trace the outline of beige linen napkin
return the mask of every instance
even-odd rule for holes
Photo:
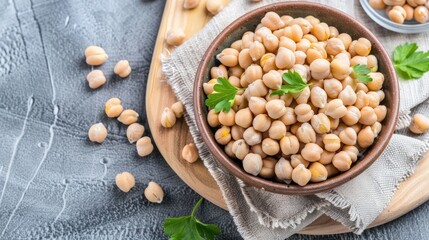
[[[324,213],[348,227],[356,233],[361,233],[382,211],[386,207],[397,188],[398,184],[411,174],[422,154],[428,150],[428,142],[427,135],[415,136],[403,127],[408,126],[411,113],[420,112],[429,115],[429,75],[418,81],[400,81],[401,103],[401,115],[398,125],[398,129],[380,158],[368,169],[363,173],[349,182],[328,192],[310,196],[296,196],[280,195],[249,187],[226,171],[212,156],[203,142],[195,123],[192,99],[193,95],[192,90],[197,67],[204,53],[211,42],[221,30],[238,17],[251,10],[260,6],[281,1],[271,0],[264,0],[259,3],[251,3],[247,0],[233,0],[224,10],[217,15],[196,35],[174,51],[171,55],[163,59],[163,70],[168,82],[177,96],[185,105],[187,113],[185,117],[202,159],[221,189],[225,200],[241,235],[247,239],[284,239],[302,229]],[[410,42],[417,42],[422,49],[429,50],[429,34],[409,35],[402,35],[385,30],[370,20],[360,7],[358,1],[340,0],[320,0],[315,1],[343,10],[363,23],[377,35],[386,48],[390,53],[399,43]]]

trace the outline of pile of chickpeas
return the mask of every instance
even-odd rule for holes
[[[214,137],[219,144],[224,146],[225,153],[232,158],[239,160],[247,173],[264,178],[289,183],[294,182],[302,187],[310,182],[321,182],[341,172],[349,170],[362,151],[372,145],[382,129],[382,123],[387,113],[387,107],[381,104],[386,95],[382,90],[384,75],[378,71],[377,58],[371,54],[371,42],[365,38],[353,39],[349,34],[344,33],[312,16],[294,18],[288,15],[280,16],[274,12],[268,12],[254,31],[245,32],[240,40],[233,42],[229,48],[224,49],[216,56],[220,64],[210,69],[211,80],[203,84],[205,95],[211,94],[218,78],[227,78],[231,84],[240,89],[236,95],[230,111],[216,113],[214,109],[209,110],[207,117],[208,124],[215,130]],[[312,84],[299,93],[272,96],[272,92],[281,88],[283,74],[290,71],[299,73],[304,82]],[[372,81],[365,84],[356,79],[351,67],[359,63],[369,68]]]
[[[420,23],[424,23],[429,22],[429,0],[369,0],[369,3],[372,8],[379,10],[384,10],[391,21],[399,24],[403,24],[407,20],[415,20]]]

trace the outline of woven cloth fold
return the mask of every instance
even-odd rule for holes
[[[228,173],[212,156],[205,145],[196,126],[192,102],[193,94],[192,90],[197,67],[204,53],[211,42],[221,30],[237,18],[247,12],[260,6],[281,1],[271,0],[265,0],[258,3],[251,3],[247,0],[233,0],[224,10],[217,15],[197,34],[180,47],[174,50],[171,55],[163,58],[163,71],[177,98],[184,103],[187,113],[185,117],[204,164],[219,185],[230,212],[242,236],[246,239],[284,239],[304,228],[323,214],[325,214],[359,234],[379,215],[388,204],[400,182],[412,174],[419,159],[429,148],[427,135],[417,136],[410,133],[406,127],[411,119],[411,115],[417,112],[429,115],[429,76],[425,74],[424,79],[416,81],[400,81],[401,102],[399,119],[397,129],[388,146],[377,161],[368,169],[354,179],[328,192],[310,196],[292,196],[275,194],[247,186],[240,180]],[[374,32],[386,48],[389,53],[399,44],[407,42],[417,42],[422,49],[429,49],[429,34],[409,35],[403,35],[387,31],[370,20],[359,5],[359,1],[337,0],[321,0],[315,1],[343,10],[357,19]]]

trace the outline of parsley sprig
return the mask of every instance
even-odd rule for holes
[[[365,65],[359,64],[357,64],[352,67],[353,75],[354,78],[359,80],[361,82],[366,84],[373,81],[373,80],[369,75],[370,72],[371,74],[371,69],[369,68]]]
[[[198,208],[202,202],[204,198],[201,198],[194,207],[191,213],[191,215],[174,218],[167,218],[164,223],[164,231],[170,238],[170,240],[178,240],[182,239],[199,240],[203,240],[205,239],[210,240],[214,240],[214,237],[220,234],[220,229],[216,225],[212,224],[205,224],[200,221],[195,217],[195,213]]]
[[[429,71],[429,52],[417,51],[418,47],[417,43],[407,43],[398,46],[394,51],[393,58],[394,66],[399,76],[404,80],[417,79],[421,78],[425,73]]]
[[[288,71],[290,72],[283,73],[282,77],[283,81],[288,84],[283,84],[280,89],[272,92],[270,96],[277,95],[283,95],[289,93],[298,93],[303,91],[306,87],[311,86],[311,82],[310,85],[303,81],[302,77],[300,76],[298,72],[294,71]]]
[[[225,78],[219,78],[218,77],[217,82],[214,86],[214,90],[213,93],[209,94],[206,100],[205,101],[206,106],[210,107],[210,108],[215,110],[216,113],[221,112],[219,111],[229,112],[234,102],[234,100],[235,96],[240,89],[235,87]]]

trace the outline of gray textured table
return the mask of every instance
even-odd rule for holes
[[[162,229],[163,220],[167,217],[188,214],[199,197],[176,176],[157,151],[147,158],[138,158],[134,147],[127,142],[125,135],[125,127],[114,120],[107,119],[103,113],[103,105],[108,98],[116,96],[122,99],[125,106],[139,111],[147,129],[144,105],[146,80],[149,70],[152,52],[164,4],[162,0],[137,0],[71,1],[49,0],[40,1],[10,0],[0,0],[0,239],[30,239],[53,238],[82,239],[165,239]],[[429,237],[428,221],[429,203],[402,218],[386,225],[366,231],[361,238],[351,234],[321,237],[316,239],[424,239]],[[93,91],[88,88],[84,78],[91,68],[85,64],[83,54],[85,47],[91,44],[103,45],[109,55],[109,61],[99,68],[105,72],[108,82],[101,89]],[[202,220],[219,225],[222,230],[221,239],[235,239],[240,238],[228,213],[206,201],[197,214]],[[141,194],[145,186],[152,179],[162,184],[167,195],[161,205],[149,204]],[[137,187],[128,194],[121,193],[114,184],[114,176],[121,171],[131,171],[136,177]],[[104,122],[109,132],[108,140],[101,145],[91,144],[87,139],[87,130],[94,122]],[[112,71],[115,62],[121,59],[129,59],[133,70],[130,78],[123,80],[113,76]],[[295,236],[291,239],[314,239],[307,236]]]

